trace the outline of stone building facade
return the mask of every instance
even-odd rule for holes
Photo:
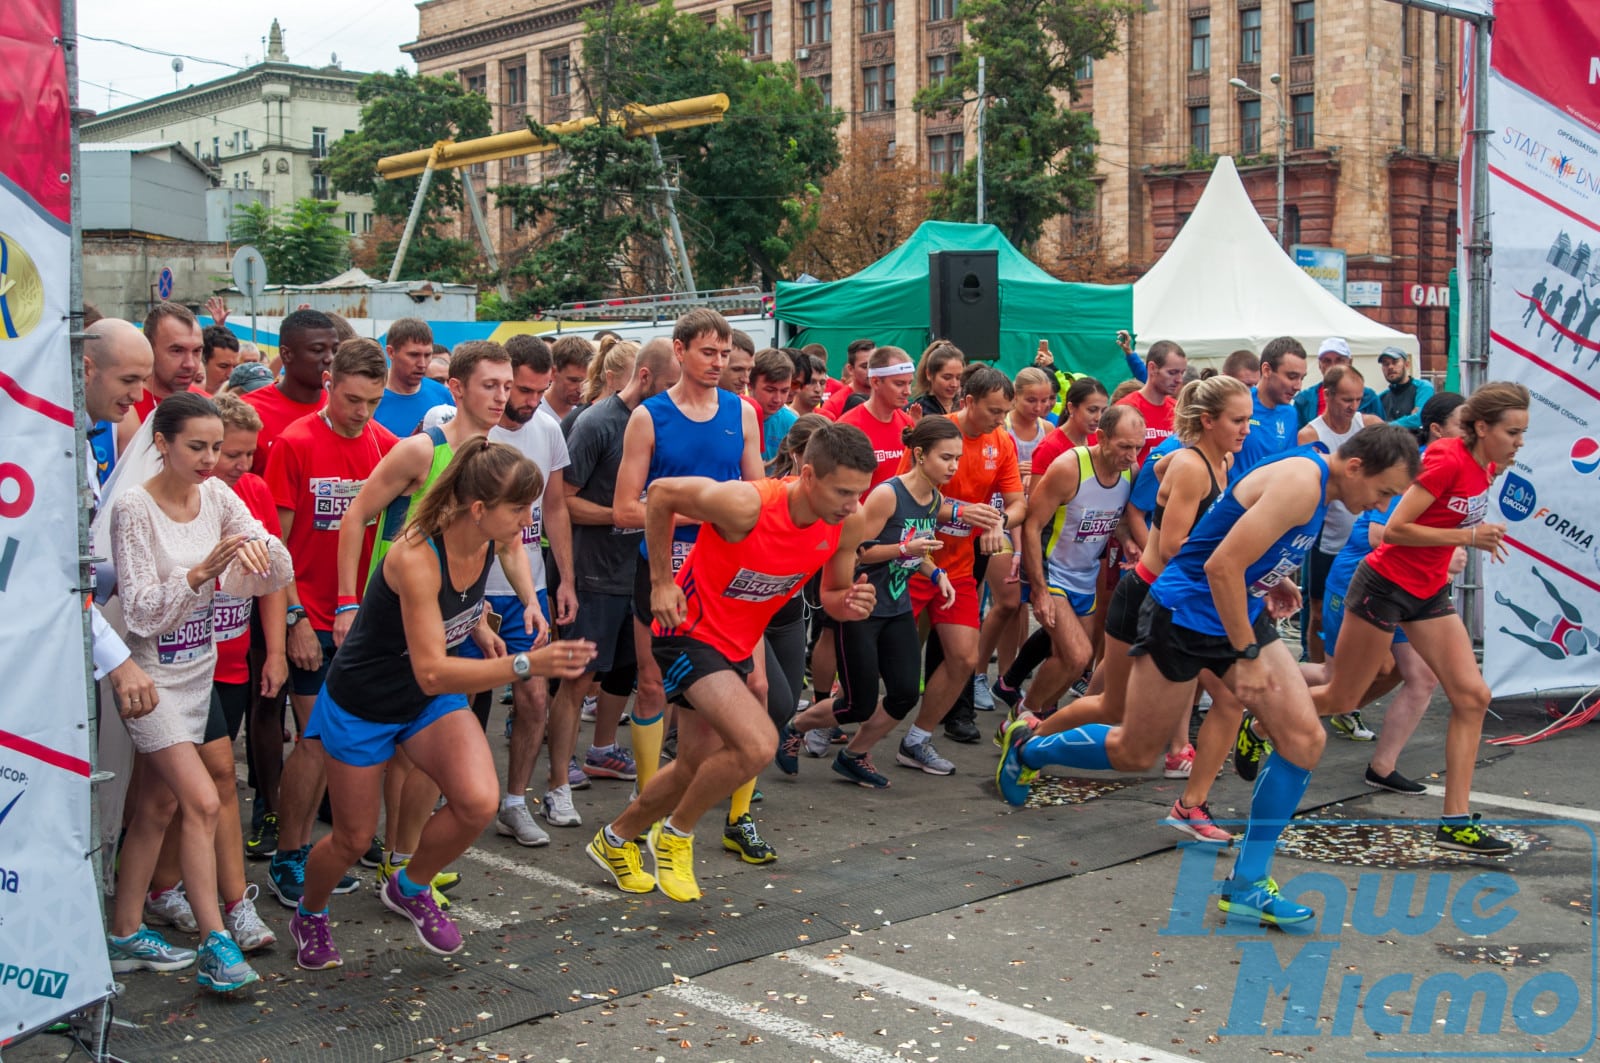
[[[1420,336],[1426,367],[1443,366],[1446,310],[1413,308],[1405,296],[1412,283],[1443,284],[1453,263],[1458,110],[1455,22],[1384,0],[1149,0],[1128,27],[1118,53],[1081,68],[1081,96],[1069,105],[1092,113],[1101,140],[1099,194],[1092,209],[1055,221],[1033,254],[1045,268],[1068,279],[1125,280],[1138,276],[1164,252],[1205,186],[1212,155],[1235,155],[1250,195],[1271,227],[1276,221],[1278,109],[1282,105],[1286,146],[1284,242],[1331,246],[1347,252],[1349,279],[1383,282],[1383,305],[1364,312]],[[910,105],[917,91],[949,70],[964,39],[956,0],[681,0],[680,10],[733,21],[751,37],[751,59],[791,60],[846,117],[841,135],[878,131],[931,176],[961,167],[974,149],[973,106],[955,115],[918,115]],[[494,103],[499,130],[521,129],[526,113],[548,123],[587,112],[579,77],[582,0],[423,0],[417,40],[405,46],[424,74],[456,74]],[[552,159],[488,163],[478,189],[502,183],[536,179]],[[1266,94],[1262,99],[1228,84],[1235,77]],[[509,241],[509,218],[500,218],[499,236]]]

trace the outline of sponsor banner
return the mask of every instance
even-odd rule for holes
[[[1484,673],[1496,696],[1600,684],[1600,445],[1600,110],[1587,115],[1591,55],[1600,56],[1600,38],[1592,19],[1581,17],[1580,0],[1501,0],[1496,9],[1489,96],[1489,181],[1494,212],[1495,260],[1490,299],[1491,340],[1489,378],[1522,382],[1533,394],[1528,437],[1515,465],[1496,481],[1489,518],[1507,524],[1508,559],[1485,567]]]
[[[77,593],[77,474],[84,464],[77,451],[67,322],[70,254],[70,128],[59,0],[5,0],[0,6],[0,110],[6,133],[0,137],[0,671],[8,680],[0,701],[0,1001],[1,1037],[25,1033],[107,995],[111,981],[91,863],[89,763],[82,600]]]

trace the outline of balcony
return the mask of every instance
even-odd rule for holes
[[[1401,83],[1402,90],[1409,92],[1414,91],[1416,83],[1416,60],[1411,56],[1404,56],[1402,60]]]
[[[1243,81],[1253,89],[1260,90],[1261,84],[1261,67],[1259,63],[1241,63],[1236,66],[1235,77]]]
[[[1187,104],[1192,105],[1202,105],[1208,102],[1210,94],[1210,71],[1191,72],[1187,75],[1186,92]]]
[[[1315,56],[1293,56],[1290,61],[1289,76],[1290,89],[1310,88],[1315,82]]]
[[[860,60],[865,65],[875,65],[894,61],[895,51],[894,30],[861,35],[858,39],[860,48]]]
[[[958,51],[962,42],[962,23],[958,20],[942,20],[925,24],[926,51],[933,54]]]

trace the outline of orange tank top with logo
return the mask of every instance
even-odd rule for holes
[[[710,522],[702,525],[697,540],[675,579],[685,594],[687,610],[684,622],[669,629],[656,621],[651,628],[656,637],[689,637],[708,644],[735,663],[751,656],[772,617],[837,550],[843,526],[819,521],[797,527],[790,514],[786,479],[766,479],[751,483],[760,494],[760,511],[754,528],[743,539],[730,544]]]

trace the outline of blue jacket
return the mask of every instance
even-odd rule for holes
[[[1296,395],[1294,403],[1300,427],[1305,427],[1318,416],[1319,397],[1322,385],[1319,383],[1310,387],[1304,388]],[[1364,389],[1362,400],[1358,409],[1362,414],[1380,421],[1384,421],[1384,412],[1378,397],[1372,388],[1368,387]]]

